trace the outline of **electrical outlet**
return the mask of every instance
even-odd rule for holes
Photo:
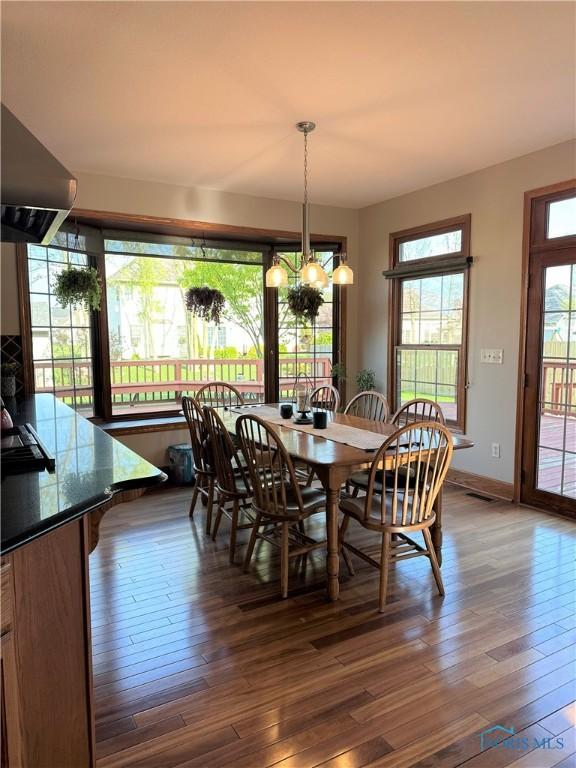
[[[500,444],[498,443],[492,443],[491,450],[491,454],[493,458],[499,458],[501,457],[500,448]]]
[[[492,364],[503,364],[503,349],[481,349],[481,363]]]

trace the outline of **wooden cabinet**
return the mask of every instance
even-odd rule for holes
[[[13,593],[12,564],[10,556],[1,559],[0,566],[1,594],[0,599],[1,612],[0,617],[0,684],[1,706],[1,768],[17,768],[22,765],[22,750],[20,720],[20,705],[17,666],[15,633],[13,626],[13,606],[14,600]]]
[[[94,764],[94,730],[88,588],[88,531],[86,518],[71,522],[15,550],[2,560],[2,644],[1,648],[2,724],[2,768],[91,768]]]

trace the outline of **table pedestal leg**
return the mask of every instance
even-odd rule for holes
[[[442,566],[442,544],[443,540],[442,529],[442,490],[441,488],[435,500],[434,507],[436,518],[435,522],[431,527],[430,531],[431,531],[432,542],[436,553],[439,566]]]
[[[338,510],[339,490],[326,490],[327,502],[326,510],[327,536],[327,585],[329,600],[336,601],[339,596],[339,579],[338,581],[339,567],[338,538]]]

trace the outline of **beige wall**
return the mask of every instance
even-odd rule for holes
[[[171,430],[164,432],[158,432],[113,436],[119,441],[135,452],[142,456],[156,466],[163,467],[168,465],[167,450],[168,446],[184,443],[190,444],[190,436],[187,429],[181,430]]]
[[[359,290],[362,300],[361,330],[358,337],[358,366],[376,368],[379,389],[386,387],[388,330],[387,323],[388,285],[381,273],[389,264],[389,233],[466,213],[472,214],[471,245],[474,262],[471,273],[469,358],[469,382],[467,417],[467,432],[477,446],[456,456],[454,467],[509,482],[513,480],[520,313],[523,213],[523,195],[525,191],[571,178],[576,175],[576,142],[567,142],[477,172],[363,209],[360,213],[361,264]],[[481,348],[502,348],[505,352],[503,366],[480,364]],[[491,459],[491,445],[494,441],[501,444],[501,459]]]

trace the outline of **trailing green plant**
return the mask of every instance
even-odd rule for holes
[[[97,270],[92,267],[76,267],[70,266],[57,275],[52,290],[53,294],[62,308],[81,306],[87,309],[99,310],[101,301],[101,282]]]
[[[213,322],[220,325],[221,315],[225,305],[225,298],[221,291],[204,286],[189,288],[185,294],[185,301],[187,310],[193,314],[208,322]]]
[[[344,363],[335,363],[331,368],[331,377],[336,379],[341,382],[346,380],[346,369]]]
[[[375,386],[376,375],[374,370],[370,369],[362,369],[357,373],[356,378],[356,383],[358,392],[374,390]]]
[[[318,315],[320,308],[324,303],[324,299],[321,291],[308,285],[301,284],[288,289],[287,298],[287,302],[290,310],[296,318],[299,318],[313,322]]]
[[[12,377],[16,376],[20,369],[20,364],[13,362],[6,362],[1,364],[0,369],[2,377]]]

